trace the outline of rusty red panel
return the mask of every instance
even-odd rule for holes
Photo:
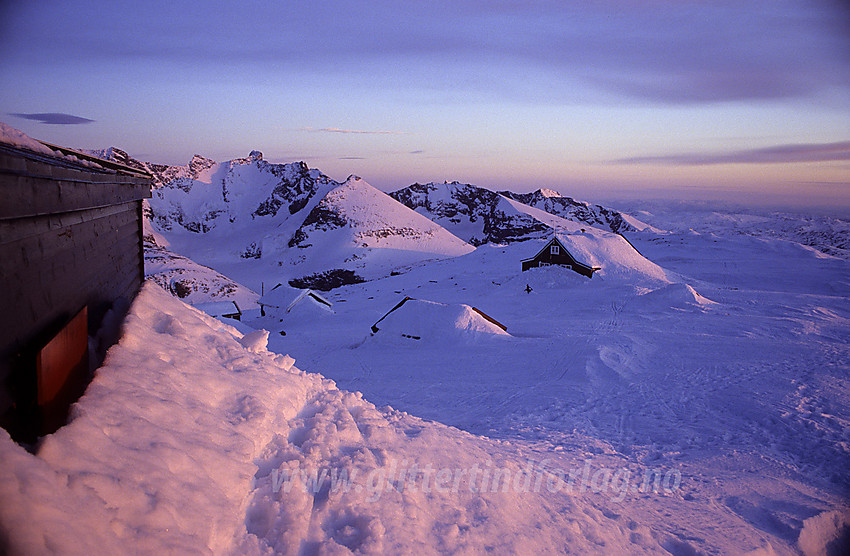
[[[37,357],[37,402],[42,418],[42,434],[53,432],[65,423],[69,407],[84,391],[88,378],[88,354],[87,307],[84,307],[49,343],[42,348]]]

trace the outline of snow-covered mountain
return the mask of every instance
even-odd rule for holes
[[[146,278],[152,280],[169,293],[192,305],[224,301],[234,301],[242,308],[254,307],[260,296],[255,292],[218,272],[170,250],[168,240],[151,226],[150,221],[146,219],[143,221],[144,237],[144,257]]]
[[[549,189],[539,189],[531,193],[515,193],[508,191],[500,191],[499,194],[522,203],[568,219],[605,229],[606,228],[616,233],[639,231],[650,228],[649,225],[631,216],[597,204],[593,205],[589,203],[564,196],[557,192]]]
[[[547,233],[547,225],[505,201],[510,199],[566,219],[618,233],[648,229],[652,227],[635,218],[601,206],[578,201],[547,189],[540,189],[532,193],[519,194],[508,191],[496,192],[481,187],[455,182],[415,184],[391,193],[393,197],[409,207],[439,223],[460,237],[475,245],[486,243],[505,243],[538,238]]]
[[[198,155],[184,166],[162,166],[136,161],[119,149],[111,148],[95,154],[148,170],[154,177],[153,198],[149,201],[146,213],[153,227],[174,241],[176,251],[215,269],[252,259],[263,265],[270,282],[292,281],[297,285],[322,289],[387,275],[396,270],[425,260],[446,258],[468,253],[474,248],[430,220],[416,213],[354,175],[341,184],[302,162],[275,164],[265,161],[261,152],[253,151],[246,157],[220,163]]]
[[[356,176],[351,176],[342,184],[331,190],[314,206],[288,243],[290,250],[290,261],[300,274],[321,273],[329,269],[354,270],[358,276],[372,278],[388,274],[395,268],[429,259],[440,259],[463,255],[473,251],[473,247],[422,215],[418,214]]]
[[[418,213],[427,217],[473,245],[480,245],[486,243],[504,243],[542,238],[551,233],[548,225],[516,209],[508,199],[491,190],[454,181],[441,184],[415,184],[391,193],[392,197]]]
[[[531,257],[544,245],[537,240],[550,240],[555,234],[577,259],[590,266],[599,267],[599,276],[641,281],[647,279],[666,283],[674,280],[670,274],[644,257],[622,236],[605,228],[596,228],[584,222],[565,218],[480,187],[454,182],[439,184],[416,184],[390,194],[420,214],[427,216],[461,238],[474,245],[489,243],[504,244],[531,240],[535,247],[529,249],[527,257]]]

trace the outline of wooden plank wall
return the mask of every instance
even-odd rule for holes
[[[117,299],[133,299],[144,278],[141,208],[141,198],[150,197],[150,179],[139,173],[95,170],[70,163],[63,159],[40,156],[0,147],[0,426],[13,403],[20,407],[20,400],[32,397],[30,377],[38,350],[83,307],[88,307],[89,331],[96,331],[104,314]]]

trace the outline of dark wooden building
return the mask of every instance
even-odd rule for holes
[[[528,259],[522,260],[522,271],[542,266],[557,265],[565,267],[591,279],[594,271],[601,269],[598,267],[592,267],[584,263],[577,261],[573,256],[557,238],[553,238],[533,257]]]
[[[127,307],[144,279],[142,199],[150,196],[150,174],[43,142],[54,152],[0,143],[0,321],[0,425],[21,442],[30,442],[64,424],[69,405],[80,396],[89,380],[88,339],[97,332],[107,311],[114,306]]]

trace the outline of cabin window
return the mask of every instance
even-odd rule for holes
[[[555,245],[552,245],[550,248],[550,254],[553,255],[559,255],[559,246]]]

